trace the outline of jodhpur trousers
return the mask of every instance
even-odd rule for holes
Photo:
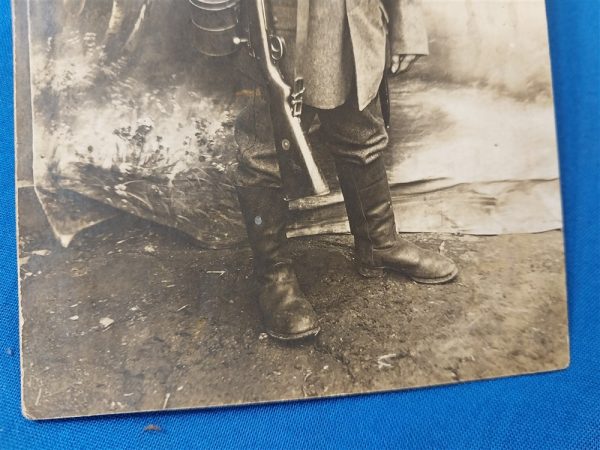
[[[388,136],[382,115],[379,99],[375,98],[364,110],[359,110],[354,88],[345,103],[333,109],[319,109],[304,105],[302,119],[304,126],[310,125],[318,115],[321,126],[321,131],[326,140],[328,148],[336,159],[346,162],[361,165],[369,164],[379,158],[388,143]],[[236,184],[243,187],[267,187],[276,188],[282,185],[275,149],[268,102],[266,100],[264,91],[257,90],[249,105],[241,112],[236,121],[235,135],[238,146]]]

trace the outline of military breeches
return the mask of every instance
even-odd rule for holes
[[[387,145],[388,138],[378,98],[374,99],[364,110],[359,110],[354,88],[352,93],[344,104],[333,109],[317,109],[305,105],[302,119],[303,125],[310,124],[318,115],[321,126],[321,131],[326,139],[327,146],[335,158],[360,165],[365,165],[377,159]],[[276,155],[268,103],[264,94],[257,93],[250,103],[239,115],[236,122],[235,136],[238,147],[238,164],[236,176],[236,184],[242,186],[281,187],[282,184]]]

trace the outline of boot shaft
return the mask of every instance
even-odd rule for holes
[[[336,160],[336,167],[341,189],[343,194],[351,231],[354,236],[356,248],[359,253],[370,253],[371,249],[389,248],[396,243],[396,235],[395,222],[386,170],[382,158],[378,158],[371,163],[366,165],[354,164]]]
[[[249,243],[254,256],[255,269],[258,275],[262,275],[277,264],[284,263],[289,264],[290,262],[286,232],[288,219],[288,203],[284,198],[283,192],[280,188],[258,187],[243,187],[237,186],[237,193],[247,232]]]

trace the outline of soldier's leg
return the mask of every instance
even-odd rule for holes
[[[236,120],[235,127],[235,138],[237,145],[237,169],[235,175],[236,185],[246,187],[267,187],[280,189],[282,185],[273,140],[273,134],[269,116],[269,106],[258,89],[247,106],[241,111]]]
[[[253,103],[240,114],[236,123],[236,140],[238,144],[238,166],[236,176],[238,197],[247,231],[249,241],[254,257],[255,274],[259,283],[259,294],[258,301],[267,333],[273,337],[285,340],[297,339],[317,334],[319,330],[316,313],[301,291],[291,263],[286,235],[288,206],[283,194],[273,139],[268,106],[263,98],[257,97]]]
[[[384,268],[405,274],[416,281],[424,283],[442,283],[454,278],[458,271],[454,263],[449,259],[435,252],[423,249],[402,239],[397,235],[389,185],[382,155],[388,141],[387,131],[384,124],[378,99],[373,100],[363,111],[359,110],[356,97],[352,95],[345,104],[332,110],[324,110],[319,112],[323,130],[328,138],[336,164],[337,173],[344,199],[352,233],[355,239],[355,246],[359,272],[363,275],[369,277],[382,275]]]

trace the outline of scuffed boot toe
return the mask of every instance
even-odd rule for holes
[[[289,264],[278,264],[270,269],[269,273],[263,275],[263,283],[259,297],[259,303],[267,333],[274,338],[282,340],[295,340],[317,335],[320,331],[317,314],[300,289],[294,272]]]
[[[263,318],[267,334],[274,338],[281,340],[296,340],[318,335],[320,330],[316,314],[310,304],[306,305],[302,304],[307,300],[302,301],[298,300],[293,308],[287,310],[271,311],[263,311]]]
[[[374,268],[378,268],[394,271],[405,275],[417,282],[427,284],[439,284],[448,282],[454,279],[458,273],[458,269],[455,263],[451,259],[436,252],[419,247],[403,239],[398,239],[395,245],[387,249],[372,249],[375,261]]]
[[[448,282],[454,279],[458,274],[458,268],[456,265],[451,259],[437,253],[425,250],[423,252],[421,263],[412,272],[407,274],[410,278],[419,283],[430,284],[439,284]]]

